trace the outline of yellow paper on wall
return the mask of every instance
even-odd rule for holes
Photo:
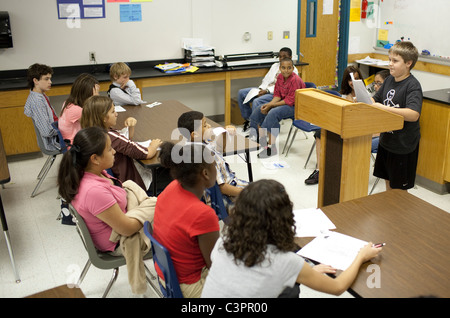
[[[388,41],[388,30],[384,29],[379,29],[378,32],[378,40],[387,41]]]
[[[350,3],[350,22],[356,22],[360,21],[361,11],[361,2],[358,0],[351,0]]]

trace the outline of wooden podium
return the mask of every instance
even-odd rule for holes
[[[321,146],[319,184],[318,207],[346,201],[368,195],[368,185],[370,169],[371,140],[373,134],[388,131],[402,129],[404,122],[403,117],[364,103],[353,103],[345,99],[318,89],[300,89],[296,91],[295,112],[295,118],[307,121],[322,128],[321,133]]]

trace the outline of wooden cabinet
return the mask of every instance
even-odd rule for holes
[[[2,133],[6,155],[14,155],[26,153],[36,152],[40,151],[37,143],[36,136],[31,118],[24,115],[24,106],[29,93],[29,89],[20,89],[22,90],[6,91],[0,91],[0,129]]]
[[[441,193],[445,192],[447,187],[446,183],[450,182],[450,103],[447,103],[445,98],[442,103],[436,99],[426,99],[427,93],[425,91],[420,120],[421,138],[419,148],[419,154],[417,170],[418,179],[418,183],[424,182],[424,186]],[[442,91],[450,91],[449,89]]]

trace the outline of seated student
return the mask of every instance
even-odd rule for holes
[[[343,77],[341,83],[341,87],[340,91],[341,97],[346,99],[352,102],[356,102],[356,96],[352,80],[350,73],[353,73],[355,80],[359,79],[363,79],[362,75],[360,71],[356,66],[350,65],[344,70]],[[314,137],[316,142],[315,150],[316,148],[316,164],[317,168],[313,172],[304,182],[308,185],[318,184],[319,180],[319,172],[320,150],[321,145],[320,140],[321,134],[321,130],[319,130],[314,133]]]
[[[93,96],[87,99],[84,104],[81,120],[81,128],[96,126],[101,127],[107,130],[112,142],[112,146],[115,151],[115,160],[112,169],[114,176],[122,182],[128,180],[132,180],[140,186],[146,191],[148,190],[152,179],[151,171],[142,167],[132,159],[141,160],[153,158],[157,154],[157,149],[162,143],[160,139],[156,139],[152,140],[148,148],[140,145],[131,140],[134,134],[134,128],[137,122],[132,116],[125,120],[125,125],[129,130],[129,138],[121,134],[113,128],[116,124],[117,120],[117,114],[115,110],[115,105],[108,96]]]
[[[294,241],[295,231],[295,223],[293,213],[293,206],[284,187],[277,181],[264,179],[252,183],[242,191],[236,202],[235,209],[230,218],[228,226],[224,228],[222,236],[218,240],[211,254],[212,265],[208,274],[202,293],[202,297],[227,298],[237,297],[242,298],[271,298],[278,297],[285,289],[294,287],[296,283],[301,284],[322,292],[338,295],[350,287],[363,263],[375,257],[383,248],[373,247],[371,242],[360,250],[350,267],[334,279],[324,274],[336,272],[329,266],[325,266],[320,270],[315,270],[305,262],[303,258],[295,253],[296,245]]]
[[[257,88],[259,88],[259,92],[257,96],[253,98],[246,103],[244,103],[248,93],[253,89],[253,87],[240,89],[238,92],[238,104],[240,109],[241,115],[245,120],[243,129],[244,133],[249,127],[250,120],[250,116],[252,112],[252,108],[250,106],[250,102],[253,102],[253,105],[257,104],[264,104],[269,102],[272,100],[276,81],[278,76],[280,73],[280,62],[277,62],[272,65],[267,73],[263,79],[261,85]],[[279,60],[280,61],[285,58],[292,58],[292,51],[289,47],[284,47],[280,49],[278,56]],[[294,66],[294,73],[298,74],[298,70]]]
[[[224,199],[225,208],[229,211],[230,208],[237,197],[244,187],[248,185],[247,181],[237,178],[235,172],[232,171],[223,156],[223,150],[226,145],[227,133],[234,134],[235,130],[234,126],[228,125],[222,139],[220,136],[216,136],[213,142],[208,141],[212,134],[211,126],[207,122],[202,112],[194,111],[190,111],[182,114],[178,120],[178,128],[183,136],[188,140],[193,142],[196,141],[205,143],[213,151],[216,164],[217,176],[216,180]],[[207,197],[205,202],[209,203],[209,199]]]
[[[141,94],[140,90],[136,86],[134,82],[130,79],[131,73],[131,69],[126,63],[120,62],[112,65],[110,69],[110,76],[112,83],[109,88],[108,92],[108,96],[112,99],[115,105],[138,105],[145,102],[141,98]]]
[[[77,77],[72,86],[70,94],[64,103],[61,112],[59,120],[58,127],[64,139],[69,139],[71,144],[75,135],[81,128],[80,120],[81,118],[83,104],[88,97],[95,95],[99,95],[100,86],[98,80],[93,76],[87,73],[83,73]]]
[[[298,75],[294,73],[294,65],[292,60],[288,58],[283,58],[280,63],[280,70],[281,74],[278,75],[275,87],[273,98],[269,103],[258,105],[254,103],[250,119],[251,135],[256,136],[259,134],[258,142],[265,148],[258,155],[259,158],[266,158],[277,154],[277,150],[275,144],[275,140],[279,132],[281,119],[294,118],[295,94],[295,90],[307,87],[304,82]],[[267,135],[269,139],[268,143],[266,139]]]
[[[45,93],[51,89],[53,71],[51,67],[46,65],[36,63],[30,66],[27,71],[27,79],[30,92],[24,107],[24,114],[29,117],[31,117],[42,138],[45,149],[51,151],[60,150],[60,145],[59,143],[58,132],[50,125],[54,122],[58,121],[58,118],[53,107],[52,107],[48,98]]]
[[[120,245],[109,240],[111,234],[113,230],[122,235],[129,236],[140,230],[143,226],[139,221],[126,215],[127,199],[126,192],[119,181],[107,174],[105,170],[113,166],[115,150],[111,146],[111,141],[106,131],[99,127],[90,127],[81,130],[76,134],[72,147],[63,155],[58,174],[58,181],[59,193],[64,200],[72,205],[83,218],[91,235],[95,246],[101,251],[110,251],[117,255],[121,254]]]
[[[155,209],[153,228],[153,235],[170,253],[183,296],[187,298],[196,298],[200,297],[205,278],[211,265],[210,254],[219,235],[219,221],[213,209],[205,204],[200,200],[205,190],[215,185],[216,173],[213,154],[202,143],[191,143],[184,145],[166,142],[161,146],[160,159],[162,166],[169,168],[174,179],[162,192],[158,197]],[[156,267],[157,273],[164,283],[162,272]]]

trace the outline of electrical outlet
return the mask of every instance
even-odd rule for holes
[[[92,61],[96,61],[96,53],[94,51],[90,51],[92,52],[89,52],[89,60]]]
[[[284,31],[283,34],[283,39],[289,39],[290,36],[290,32],[288,31]]]
[[[273,31],[268,31],[267,35],[267,39],[269,40],[273,40]]]

